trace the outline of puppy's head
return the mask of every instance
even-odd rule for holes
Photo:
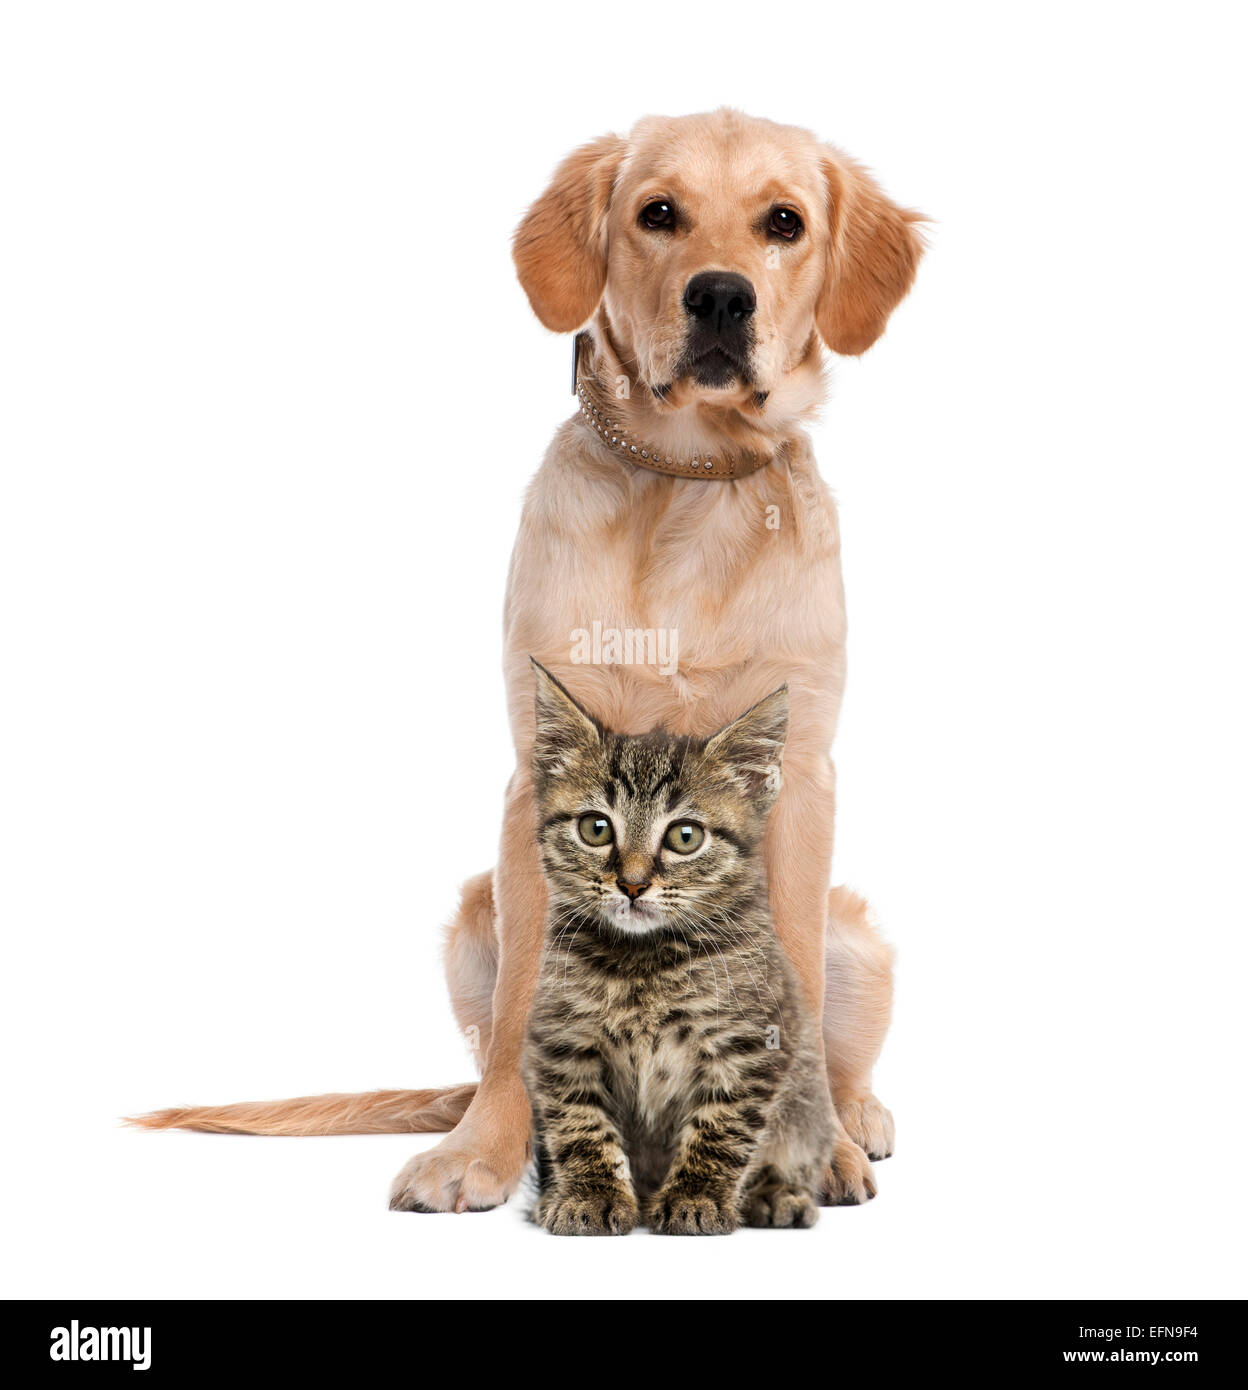
[[[722,110],[709,115],[643,120],[627,138],[606,136],[570,154],[517,230],[514,252],[519,278],[539,319],[556,332],[577,330],[596,315],[620,361],[664,402],[763,400],[787,374],[813,362],[818,338],[838,354],[860,354],[874,343],[913,280],[922,250],[918,214],[896,206],[858,165],[804,131]]]

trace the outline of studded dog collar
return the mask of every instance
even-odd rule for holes
[[[739,479],[750,475],[771,462],[769,458],[753,454],[703,453],[680,458],[657,449],[626,429],[595,389],[596,384],[576,371],[574,385],[580,412],[585,421],[599,436],[603,443],[638,466],[668,475],[709,480]]]

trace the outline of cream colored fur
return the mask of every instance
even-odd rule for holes
[[[495,1205],[514,1191],[526,1164],[530,1117],[518,1066],[545,927],[545,891],[538,860],[529,765],[534,728],[533,657],[608,725],[620,731],[708,734],[787,681],[792,704],[784,786],[769,823],[766,850],[773,915],[813,1006],[822,1013],[829,1082],[842,1127],[830,1180],[859,1201],[875,1191],[867,1156],[892,1152],[892,1119],[871,1093],[871,1074],[890,1019],[891,954],[868,921],[865,904],[841,887],[829,890],[836,782],[829,755],[843,695],[846,632],[837,512],[801,428],[823,397],[823,346],[857,354],[874,342],[912,280],[921,252],[916,215],[895,206],[859,166],[805,132],[723,111],[707,116],[646,120],[628,138],[606,137],[570,155],[517,232],[515,257],[522,284],[547,327],[588,330],[586,366],[602,384],[627,383],[618,418],[637,435],[677,454],[745,448],[774,461],[739,481],[697,481],[652,473],[611,452],[578,416],[561,425],[525,499],[504,606],[504,661],[517,770],[507,791],[498,865],[469,883],[447,939],[447,974],[457,1018],[478,1045],[483,1077],[452,1134],[402,1169],[391,1194],[396,1208],[458,1210]],[[744,273],[757,288],[753,381],[713,391],[673,379],[686,319],[680,297],[690,275],[709,268]],[[597,621],[609,628],[677,629],[680,671],[672,678],[647,665],[575,665],[571,635]],[[464,1089],[413,1094],[408,1113],[375,1103],[392,1128],[419,1128],[462,1105]],[[679,202],[688,230],[661,242],[637,223],[639,207],[659,195]],[[777,199],[799,211],[806,228],[801,241],[773,252],[758,220]],[[290,1115],[278,1101],[237,1128],[289,1133]],[[176,1111],[144,1122],[209,1127],[208,1112]],[[212,1127],[226,1127],[228,1107],[211,1111]],[[322,1132],[333,1106],[316,1117]]]

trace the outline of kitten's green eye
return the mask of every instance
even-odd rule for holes
[[[703,828],[692,822],[677,822],[669,827],[664,838],[664,843],[667,847],[680,854],[689,854],[700,847],[705,837]]]
[[[612,825],[609,819],[595,814],[586,814],[578,821],[578,831],[581,838],[586,844],[595,847],[603,847],[611,844],[614,838]]]

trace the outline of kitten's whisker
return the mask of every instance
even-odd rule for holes
[[[710,943],[723,963],[729,988],[736,1006],[738,1013],[744,1016],[745,1012],[736,993],[735,986],[728,963],[713,935],[710,939]]]
[[[748,962],[748,956],[752,954],[761,961],[765,972],[766,962],[766,953],[761,942],[751,938],[741,925],[738,918],[729,911],[721,909],[714,915],[714,919],[726,928],[733,938],[746,948],[738,952],[743,966],[750,975],[761,1003],[763,1002],[758,983]],[[778,1017],[783,1013],[769,982],[765,981],[765,987]]]

